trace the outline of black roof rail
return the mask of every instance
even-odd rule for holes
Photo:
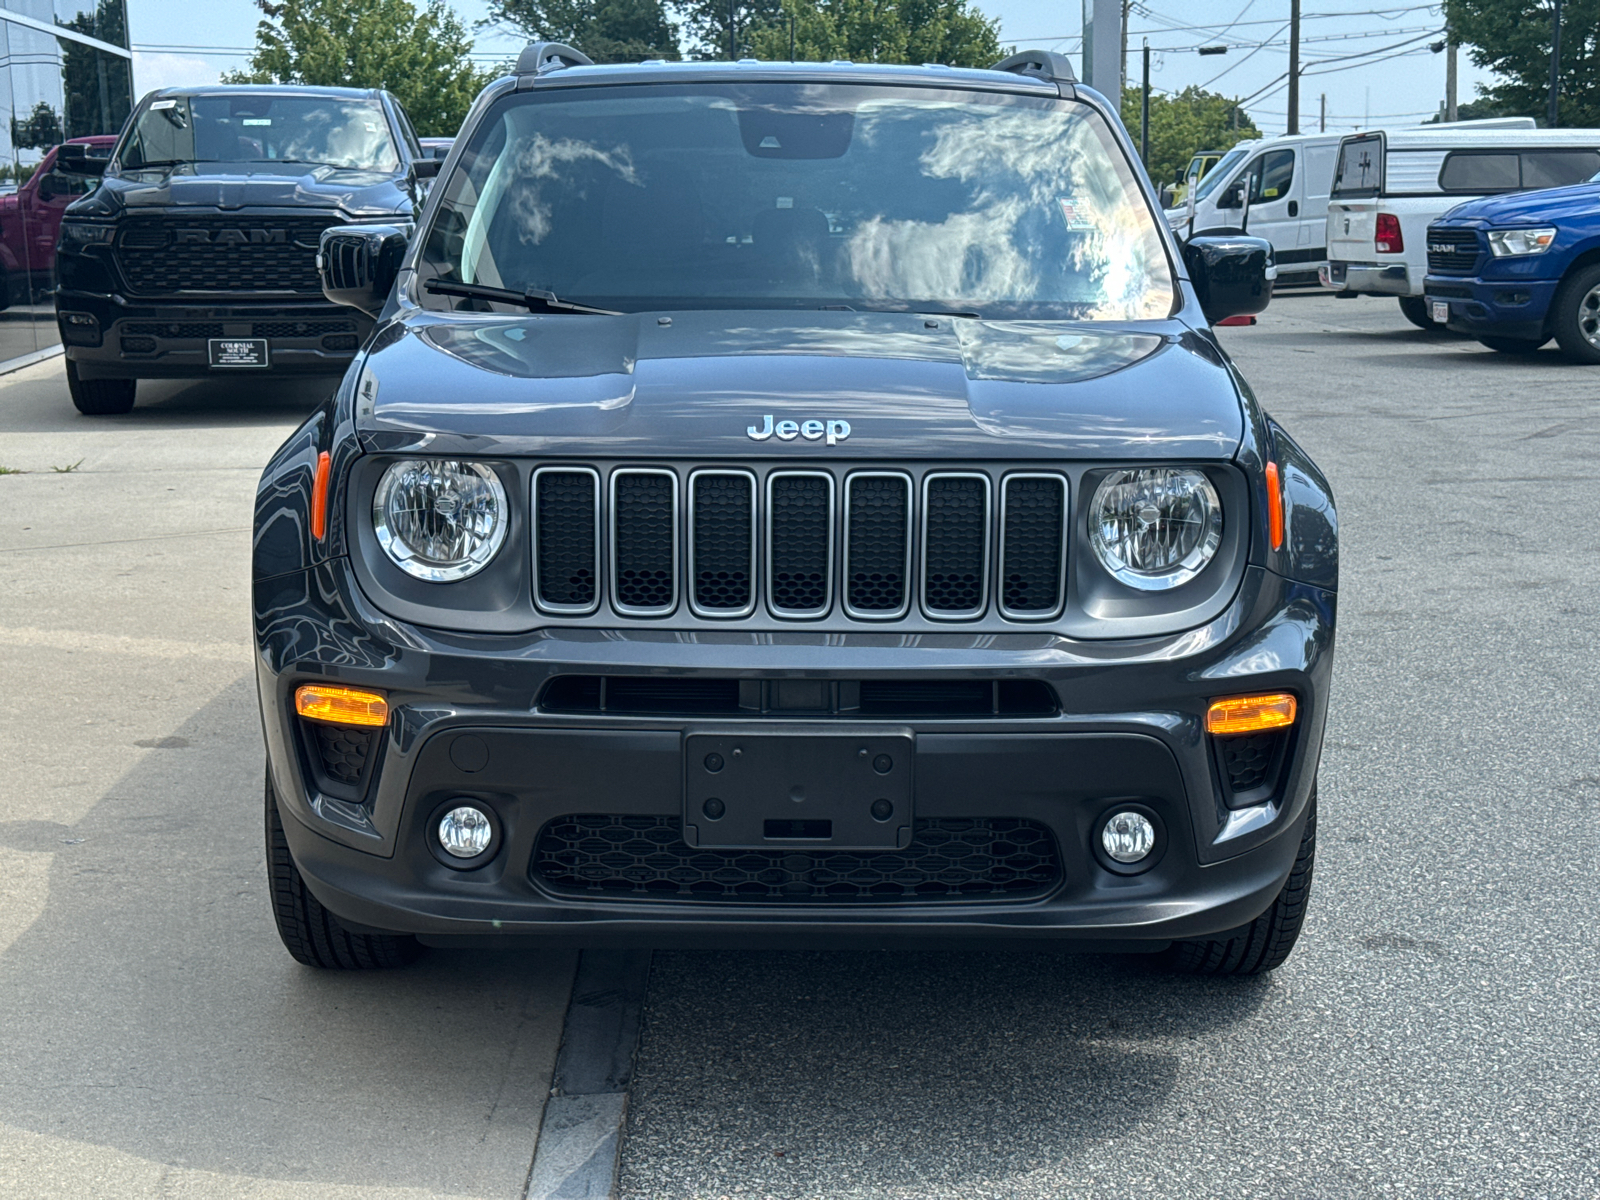
[[[529,44],[520,54],[514,72],[519,75],[535,75],[570,66],[594,65],[592,60],[579,51],[565,44],[555,42],[542,41]]]
[[[1067,56],[1054,52],[1038,50],[1027,50],[1012,55],[995,64],[991,69],[1035,77],[1054,83],[1074,84],[1078,82]]]

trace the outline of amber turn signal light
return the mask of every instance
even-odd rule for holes
[[[319,455],[314,473],[311,516],[312,531],[315,539],[320,541],[324,538],[326,531],[327,499],[331,468],[331,457],[329,452],[323,451]]]
[[[1271,694],[1237,697],[1214,701],[1208,709],[1206,721],[1208,733],[1224,735],[1255,733],[1288,727],[1294,723],[1297,713],[1297,700],[1292,694],[1275,693]]]
[[[385,726],[388,716],[388,705],[384,696],[379,693],[343,687],[319,685],[302,685],[295,690],[295,709],[301,717],[337,724],[376,727]]]
[[[1271,547],[1275,552],[1282,549],[1284,538],[1284,508],[1279,467],[1275,462],[1267,462],[1265,470],[1269,525],[1269,538]]]

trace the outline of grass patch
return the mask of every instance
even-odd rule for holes
[[[77,462],[64,466],[51,466],[51,471],[55,473],[71,473],[77,470],[85,459],[80,458]]]
[[[25,473],[22,469],[12,468],[0,465],[0,476],[9,475],[15,475]]]

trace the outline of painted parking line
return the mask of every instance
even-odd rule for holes
[[[589,951],[582,953],[568,1008],[550,1098],[547,1102],[525,1193],[526,1200],[606,1200],[615,1195],[622,1129],[640,1030],[651,961],[650,951]]]

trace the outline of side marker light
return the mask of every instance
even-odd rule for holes
[[[1275,551],[1281,550],[1284,542],[1284,509],[1279,468],[1275,462],[1267,462],[1265,470],[1268,509],[1269,537],[1271,548]]]
[[[295,691],[295,708],[300,717],[336,724],[371,727],[381,727],[387,723],[388,705],[384,696],[379,693],[343,687],[322,685],[301,685]]]
[[[1289,727],[1295,722],[1297,714],[1297,702],[1294,695],[1287,692],[1230,698],[1214,701],[1208,709],[1206,721],[1207,731],[1212,734],[1228,735],[1254,733]]]
[[[330,452],[324,451],[319,454],[315,472],[311,506],[311,521],[314,538],[319,541],[323,539],[326,531],[327,497],[331,466]]]

